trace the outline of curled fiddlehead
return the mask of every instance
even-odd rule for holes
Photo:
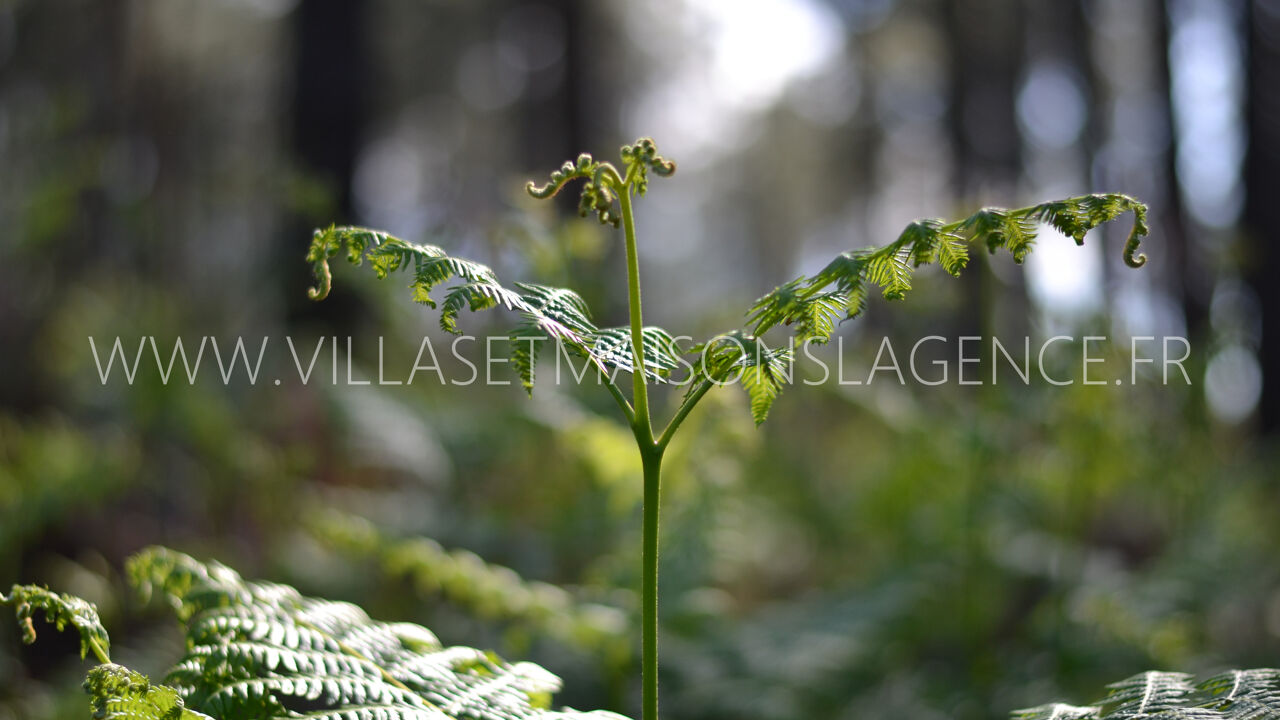
[[[594,212],[601,223],[616,227],[620,224],[621,216],[614,206],[618,193],[633,189],[642,196],[647,190],[648,178],[647,174],[650,170],[663,178],[675,173],[675,163],[658,155],[655,142],[650,138],[642,137],[632,144],[622,146],[620,152],[625,170],[622,174],[611,163],[596,161],[589,153],[580,154],[575,161],[567,161],[558,169],[552,172],[548,182],[540,186],[531,181],[526,186],[526,190],[533,198],[546,199],[555,196],[567,184],[576,179],[586,179],[581,191],[578,210],[580,216],[585,217]]]

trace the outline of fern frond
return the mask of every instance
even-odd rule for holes
[[[580,355],[588,355],[589,337],[597,331],[589,316],[585,303],[577,294],[567,289],[528,284],[517,284],[524,293],[520,324],[510,332],[512,360],[527,391],[532,391],[537,348],[536,340],[544,340],[558,342]]]
[[[1099,708],[1095,706],[1076,706],[1063,703],[1052,703],[1029,708],[1016,710],[1011,713],[1012,720],[1092,720],[1098,717]]]
[[[410,268],[414,269],[413,297],[416,302],[435,307],[435,302],[431,295],[432,289],[455,278],[471,283],[497,283],[497,278],[491,269],[480,263],[450,256],[438,246],[413,244],[384,232],[361,227],[343,226],[331,226],[327,229],[315,231],[307,256],[308,261],[312,262],[317,283],[308,293],[311,298],[317,300],[325,298],[331,288],[331,272],[327,262],[345,250],[348,261],[359,266],[367,257],[378,279],[384,279],[394,272]]]
[[[1036,208],[1026,208],[1018,210],[1011,210],[1000,208],[984,208],[964,220],[959,229],[970,241],[984,245],[991,254],[1002,248],[1008,249],[1016,262],[1022,263],[1029,252],[1036,235],[1036,227],[1033,215]]]
[[[757,426],[763,423],[774,401],[789,378],[792,355],[790,348],[769,348],[761,338],[739,331],[734,331],[693,347],[690,352],[700,355],[694,371],[697,378],[716,384],[740,382],[749,396],[752,415]],[[690,383],[688,394],[697,392],[697,383]]]
[[[964,219],[948,223],[935,219],[918,220],[908,225],[894,242],[879,248],[847,251],[837,256],[815,275],[801,277],[784,284],[757,300],[748,311],[746,321],[756,338],[779,326],[794,326],[797,341],[828,342],[839,319],[852,319],[864,311],[869,285],[879,286],[886,300],[901,299],[911,288],[912,268],[936,262],[949,274],[958,276],[969,260],[969,242],[984,246],[993,253],[1002,248],[1010,252],[1016,262],[1022,263],[1034,244],[1038,222],[1045,222],[1082,242],[1087,231],[1126,212],[1134,213],[1134,223],[1123,255],[1127,265],[1141,267],[1146,257],[1133,257],[1141,237],[1147,235],[1146,206],[1129,196],[1099,193],[1017,209],[986,207]],[[741,376],[752,398],[753,416],[759,424],[782,386],[769,375],[769,365],[762,365]],[[716,382],[714,368],[702,368],[701,375]],[[751,337],[743,333],[729,337]]]
[[[537,341],[544,340],[560,342],[571,352],[591,360],[603,373],[615,368],[631,373],[635,366],[625,345],[623,354],[616,352],[614,330],[597,330],[586,302],[570,289],[516,282],[512,288],[502,285],[490,267],[480,263],[447,255],[442,249],[429,245],[414,245],[389,234],[364,228],[332,226],[315,232],[307,258],[314,263],[317,284],[309,294],[314,299],[323,299],[331,288],[331,272],[327,261],[344,252],[349,262],[359,265],[367,258],[380,279],[400,270],[413,269],[412,299],[432,307],[438,307],[432,291],[456,279],[460,282],[448,288],[440,304],[440,327],[448,333],[459,334],[458,319],[463,309],[475,312],[500,307],[519,313],[520,320],[507,336],[511,342],[510,359],[524,387],[531,392],[535,381]],[[645,329],[644,352],[645,371],[652,379],[665,379],[678,364],[679,351],[668,332],[657,328]],[[662,161],[641,153],[649,168],[662,166]]]
[[[758,299],[749,312],[747,321],[757,335],[779,324],[793,325],[799,342],[812,339],[824,344],[833,331],[838,318],[849,311],[850,292],[839,289],[813,294],[803,292],[804,278],[799,278],[777,288],[769,294]]]
[[[583,336],[590,335],[596,329],[590,318],[590,311],[584,300],[575,292],[571,290],[528,283],[516,283],[516,287],[520,289],[527,307],[525,311],[541,321],[548,320],[557,328],[565,328],[568,332],[548,331],[551,336],[567,340],[573,339],[581,343]]]
[[[1093,194],[1018,209],[984,208],[965,219],[947,223],[937,219],[919,220],[908,225],[894,242],[879,248],[849,251],[839,255],[815,275],[791,281],[758,300],[748,312],[748,322],[757,336],[780,324],[798,324],[801,340],[811,337],[824,342],[832,333],[825,319],[832,316],[833,304],[843,299],[845,319],[856,317],[864,307],[867,283],[880,286],[886,299],[901,299],[911,287],[911,268],[937,261],[948,274],[958,275],[969,259],[968,242],[983,245],[992,253],[1002,248],[1010,252],[1016,262],[1022,262],[1030,251],[1036,236],[1038,222],[1045,222],[1082,243],[1088,230],[1130,211],[1135,219],[1124,252],[1124,262],[1135,268],[1145,263],[1145,256],[1134,256],[1141,238],[1148,233],[1145,205],[1128,196],[1117,194]]]
[[[441,307],[440,325],[441,329],[452,334],[459,334],[457,319],[460,312],[464,307],[474,312],[501,306],[511,310],[527,310],[527,306],[522,295],[495,282],[471,282],[453,287],[449,290]]]
[[[1142,266],[1146,256],[1135,255],[1141,238],[1148,233],[1145,204],[1122,194],[1092,194],[1015,209],[986,207],[961,220],[922,219],[909,224],[888,246],[843,252],[813,276],[801,276],[758,299],[746,313],[749,330],[728,336],[753,345],[774,326],[793,326],[799,341],[828,342],[839,320],[857,317],[865,307],[870,285],[878,286],[887,300],[901,299],[912,287],[912,268],[936,262],[950,275],[958,275],[969,260],[969,243],[978,244],[993,253],[1002,248],[1022,263],[1034,245],[1039,223],[1047,223],[1082,243],[1088,230],[1130,211],[1134,217],[1123,260],[1132,267]],[[318,283],[311,296],[318,299],[327,293],[332,282],[327,261],[345,248],[349,260],[357,264],[368,255],[380,277],[411,265],[415,268],[414,298],[433,307],[432,289],[456,278],[463,282],[448,291],[441,309],[441,328],[457,333],[457,317],[464,307],[476,311],[502,306],[520,313],[521,321],[509,334],[512,345],[510,360],[528,392],[534,386],[538,340],[553,340],[594,363],[603,374],[614,368],[634,373],[638,362],[648,378],[661,382],[680,364],[680,352],[664,330],[644,329],[639,351],[631,348],[626,328],[600,330],[593,325],[583,298],[567,289],[517,283],[514,290],[503,287],[488,266],[449,256],[434,246],[415,246],[387,234],[360,228],[334,227],[316,233],[307,257],[315,264]],[[585,179],[579,209],[583,215],[596,211],[602,222],[618,224],[614,206],[618,193],[645,192],[649,171],[665,177],[675,171],[674,164],[658,155],[652,139],[644,138],[622,148],[624,172],[584,154],[553,173],[547,185],[527,187],[533,197],[549,198],[574,179]],[[700,363],[686,400],[695,405],[709,383],[720,383],[716,374],[735,369],[750,395],[754,420],[762,422],[783,384],[778,378],[788,356],[765,350],[757,362],[747,363],[740,357]],[[630,411],[627,401],[610,385],[625,414]]]
[[[562,337],[572,332],[557,323],[552,327],[550,321],[539,322],[536,314],[525,314],[526,323],[514,328],[508,335],[510,346],[509,359],[526,391],[531,394],[535,383],[538,341],[547,340],[554,331]],[[577,347],[577,343],[569,342],[568,347]]]
[[[668,177],[674,173],[676,168],[675,163],[658,155],[656,145],[652,139],[647,137],[641,137],[633,145],[626,145],[621,148],[621,156],[627,168],[627,176],[633,179],[632,183],[639,195],[643,196],[647,190],[647,173],[651,170],[661,177]]]
[[[91,650],[100,662],[109,662],[110,640],[94,605],[83,599],[72,595],[58,593],[33,585],[14,585],[7,597],[0,592],[0,605],[13,605],[23,643],[32,644],[37,639],[33,618],[36,611],[42,612],[47,622],[54,624],[58,631],[63,631],[69,624],[79,633],[81,658],[85,658]]]
[[[938,238],[938,244],[936,250],[936,255],[939,265],[948,273],[954,276],[959,276],[960,272],[967,264],[969,258],[968,247],[963,238],[953,233],[939,233]]]
[[[1124,248],[1124,259],[1127,265],[1136,268],[1146,263],[1145,255],[1134,255],[1142,238],[1149,233],[1146,215],[1147,209],[1144,204],[1129,196],[1117,194],[1096,194],[1067,200],[1047,202],[1032,208],[1031,216],[1049,224],[1063,234],[1073,238],[1077,244],[1083,244],[1086,233],[1094,227],[1114,219],[1129,211],[1134,212],[1134,223]]]
[[[438,247],[412,245],[381,231],[358,227],[341,227],[332,225],[325,229],[315,231],[306,258],[312,263],[317,285],[308,291],[309,298],[316,300],[326,298],[331,288],[331,273],[328,262],[345,250],[348,261],[356,265],[361,264],[366,254],[370,256],[377,275],[381,278],[392,272],[408,265],[415,258],[440,256],[446,254]]]
[[[417,263],[415,270],[415,277],[412,287],[414,301],[433,307],[437,306],[430,293],[436,286],[444,284],[456,277],[469,283],[497,284],[497,277],[487,265],[456,257],[443,256],[428,258]]]
[[[602,224],[607,224],[617,227],[620,221],[619,215],[613,212],[614,193],[611,186],[617,184],[607,181],[618,177],[617,171],[610,164],[595,161],[590,154],[583,153],[574,161],[566,161],[558,170],[551,173],[550,181],[541,187],[532,182],[527,183],[526,190],[534,198],[543,199],[554,197],[569,181],[586,177],[580,196],[578,212],[583,218],[594,211]]]
[[[1252,669],[1248,670],[1232,670],[1209,678],[1198,686],[1205,707],[1219,711],[1226,717],[1235,720],[1280,720],[1280,669]]]
[[[316,512],[306,514],[308,531],[321,542],[341,552],[354,562],[377,565],[391,577],[408,581],[420,599],[435,599],[440,596],[485,618],[518,623],[542,636],[549,636],[568,645],[586,648],[608,657],[628,654],[626,614],[619,608],[581,601],[568,591],[554,585],[526,580],[509,568],[491,564],[464,550],[447,550],[433,540],[426,538],[391,539],[385,537],[365,518],[331,509]]]
[[[122,666],[108,663],[91,669],[83,685],[84,691],[90,695],[94,720],[209,720],[208,716],[185,707],[184,700],[176,689],[162,685],[154,685],[143,675]]]
[[[557,170],[551,173],[550,182],[538,187],[533,181],[527,183],[526,190],[533,198],[544,199],[555,196],[565,184],[574,179],[592,177],[600,166],[589,153],[581,153],[575,161],[567,161]]]
[[[1273,669],[1230,670],[1211,677],[1198,684],[1193,684],[1191,675],[1168,672],[1145,672],[1108,686],[1110,690],[1107,696],[1095,705],[1079,707],[1061,703],[1048,704],[1013,712],[1014,720],[1280,720],[1280,670]]]
[[[676,164],[658,155],[655,143],[651,138],[641,137],[634,144],[622,146],[620,151],[624,170],[620,173],[611,163],[595,161],[590,154],[582,154],[574,161],[567,161],[557,170],[551,173],[550,181],[540,187],[532,182],[527,183],[526,190],[533,198],[544,199],[554,196],[568,183],[576,179],[586,179],[581,191],[578,210],[580,216],[585,217],[594,212],[601,223],[618,227],[622,216],[613,209],[617,193],[634,191],[643,196],[647,190],[649,170],[662,177],[673,175]]]
[[[911,271],[908,262],[909,252],[896,251],[894,252],[880,252],[869,254],[867,266],[867,279],[882,288],[884,299],[891,300],[901,299],[911,287]]]
[[[233,570],[217,563],[203,563],[165,548],[151,548],[130,559],[127,573],[142,590],[163,593],[187,625],[187,653],[167,677],[190,706],[224,720],[265,717],[370,718],[509,720],[618,717],[607,713],[547,712],[545,699],[559,688],[559,678],[530,663],[508,664],[492,654],[465,647],[444,648],[430,631],[414,624],[375,622],[353,604],[305,598],[288,585],[246,582]]]
[[[398,239],[384,233],[369,231],[362,228],[338,228],[338,232],[350,230],[357,237],[368,236],[373,239],[366,245],[366,255],[379,279],[384,279],[394,272],[412,265],[419,270],[429,262],[450,260],[440,247],[428,245],[418,245],[398,241]],[[356,243],[352,248],[360,248],[361,244]],[[378,241],[374,245],[372,240]]]
[[[642,329],[642,349],[645,374],[651,381],[666,382],[674,369],[679,368],[681,351],[673,337],[665,329],[650,326]],[[613,327],[599,330],[592,334],[588,352],[594,360],[605,367],[616,368],[626,372],[634,372],[635,368],[632,356],[630,329],[626,327]]]
[[[526,391],[531,393],[534,386],[538,340],[558,341],[579,355],[589,356],[590,338],[596,331],[585,301],[576,293],[570,290],[533,284],[516,283],[522,294],[520,299],[521,323],[509,333],[511,363],[516,370]]]
[[[1109,685],[1110,692],[1100,704],[1105,718],[1141,718],[1186,708],[1187,701],[1194,698],[1196,690],[1191,682],[1192,676],[1182,673],[1149,671]]]

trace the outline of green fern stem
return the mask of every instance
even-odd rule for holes
[[[658,541],[662,450],[651,446],[641,450],[644,486],[643,512],[642,589],[642,720],[657,720],[658,714]]]
[[[627,272],[628,296],[632,352],[636,368],[644,368],[642,308],[636,237],[630,194],[630,187],[624,184],[619,190],[619,202],[624,231]],[[633,429],[641,451],[653,444],[652,424],[648,405],[647,380],[645,371],[633,372],[633,396],[634,414]]]
[[[658,542],[662,448],[655,444],[648,400],[646,373],[638,369],[644,367],[642,305],[635,226],[631,200],[631,172],[618,189],[619,206],[625,239],[628,293],[632,353],[637,371],[633,373],[633,430],[642,460],[643,475],[642,620],[642,720],[658,720],[658,656],[657,645],[658,623]]]
[[[669,422],[656,443],[659,452],[664,451],[680,426],[698,403],[716,384],[704,378],[687,397]]]
[[[100,664],[109,664],[111,661],[107,651],[97,639],[92,638],[88,640],[88,647]]]

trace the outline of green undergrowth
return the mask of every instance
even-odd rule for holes
[[[429,629],[412,623],[375,621],[353,604],[304,597],[288,585],[243,580],[234,570],[215,562],[205,563],[166,548],[148,548],[129,559],[126,575],[144,598],[157,595],[173,610],[185,633],[185,652],[160,683],[110,661],[110,640],[90,602],[33,586],[15,586],[2,602],[14,606],[24,641],[36,641],[33,617],[39,611],[60,629],[74,628],[80,636],[82,654],[91,654],[100,663],[89,672],[84,685],[96,719],[169,720],[198,717],[234,720],[253,718],[310,718],[316,720],[443,720],[447,718],[577,720],[619,718],[614,713],[552,710],[552,694],[561,688],[559,678],[534,663],[505,661],[491,652],[463,646],[444,647]]]
[[[156,595],[170,607],[185,633],[185,653],[159,683],[110,660],[111,641],[92,604],[80,598],[33,586],[14,586],[0,603],[13,606],[23,642],[34,643],[39,616],[60,630],[74,630],[79,636],[81,655],[97,660],[83,684],[94,720],[164,720],[276,718],[309,718],[319,720],[409,720],[465,718],[476,720],[617,720],[623,716],[603,711],[552,710],[552,694],[561,688],[557,676],[529,662],[507,662],[490,652],[463,646],[444,647],[429,629],[412,623],[375,621],[353,604],[305,597],[288,585],[247,581],[229,567],[154,546],[129,559],[126,574],[144,599]],[[1229,670],[1200,680],[1179,672],[1145,672],[1109,686],[1104,696],[1087,706],[1055,702],[1012,712],[1013,720],[1269,720],[1280,717],[1280,669]]]

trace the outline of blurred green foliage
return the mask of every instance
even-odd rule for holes
[[[530,400],[512,388],[223,385],[209,372],[194,384],[99,382],[85,338],[291,336],[305,349],[318,338],[353,335],[358,376],[376,377],[378,335],[389,358],[412,358],[430,325],[396,290],[354,276],[322,311],[303,309],[305,232],[343,211],[342,185],[289,152],[290,14],[270,16],[268,2],[95,3],[47,0],[0,4],[0,153],[7,181],[0,186],[0,584],[41,582],[96,602],[109,630],[128,629],[112,658],[152,675],[182,654],[181,638],[128,601],[117,568],[137,548],[160,542],[322,596],[359,602],[377,617],[425,622],[445,640],[534,660],[566,678],[565,704],[633,712],[640,485],[629,437],[603,393],[542,386]],[[753,430],[741,392],[712,392],[668,453],[663,545],[664,707],[671,717],[757,719],[809,717],[987,718],[1052,699],[1089,703],[1104,683],[1150,667],[1203,673],[1280,662],[1276,448],[1267,440],[1210,420],[1197,385],[1119,387],[822,385],[783,394],[767,427]],[[1020,168],[948,193],[917,179],[946,176],[935,151],[961,119],[940,115],[948,91],[938,8],[910,6],[849,51],[848,65],[866,101],[847,125],[818,126],[781,107],[761,120],[760,160],[780,173],[731,157],[710,167],[733,181],[708,196],[655,189],[643,228],[676,259],[649,274],[654,321],[695,336],[740,323],[736,309],[787,278],[801,257],[869,242],[889,210],[941,214],[984,193],[1012,203]],[[420,164],[448,155],[398,200],[397,231],[418,242],[439,234],[508,275],[579,287],[603,325],[622,322],[617,246],[601,230],[517,199],[528,168],[616,141],[612,118],[554,143],[522,140],[545,106],[499,116],[460,107],[448,68],[488,31],[494,4],[378,3],[375,19],[387,68],[374,73],[369,145],[408,138]],[[839,329],[857,376],[866,374],[882,333],[902,348],[927,333],[1111,334],[1114,318],[1048,317],[1034,309],[1017,274],[999,263],[973,267],[973,285],[931,276],[889,323],[874,303],[860,326]],[[0,623],[0,720],[83,716],[82,670],[70,645],[21,646],[10,623]],[[515,579],[569,589],[550,603],[624,619],[627,657],[601,632],[598,643],[492,604]],[[717,253],[736,263],[705,291],[737,298],[694,318],[669,296],[695,253]],[[379,544],[340,545],[314,528],[334,510],[355,518]],[[1158,264],[1172,245],[1169,194],[1147,254]],[[1167,157],[1139,155],[1126,176],[1152,182]],[[706,222],[679,236],[663,223],[706,204]],[[389,563],[394,548],[424,552],[426,562]],[[587,78],[573,92],[613,108]],[[1142,44],[1090,36],[1104,47],[1136,51]],[[1085,191],[1087,171],[1053,180]],[[1089,149],[1061,167],[1095,168]],[[1211,340],[1193,335],[1197,364]]]

